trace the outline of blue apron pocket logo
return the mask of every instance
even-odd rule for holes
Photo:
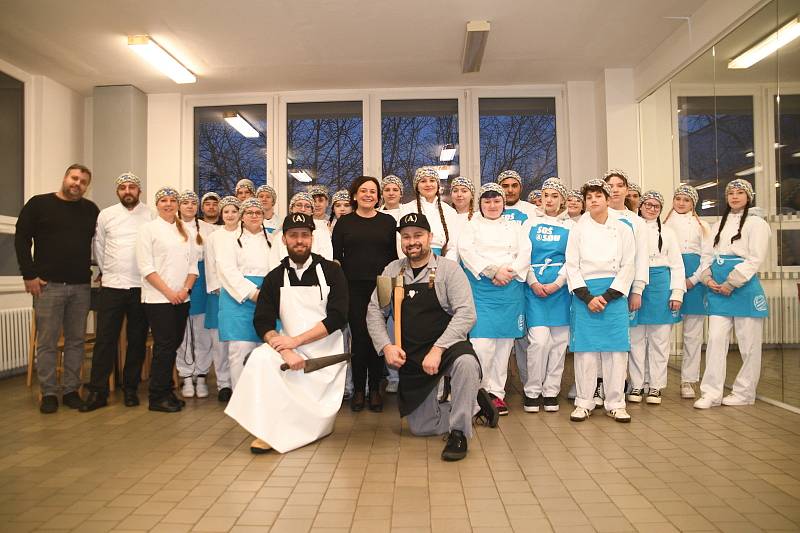
[[[764,295],[757,295],[753,300],[753,305],[756,310],[761,312],[766,311],[768,307],[766,299]]]
[[[524,315],[518,315],[518,320],[517,324],[519,332],[520,331],[524,331],[525,322],[525,318]]]

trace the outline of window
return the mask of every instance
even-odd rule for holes
[[[0,72],[0,157],[3,162],[2,182],[3,186],[3,193],[0,197],[0,215],[12,217],[17,217],[23,205],[24,195],[24,83],[12,77]]]
[[[795,94],[791,95],[782,94],[779,101],[775,104],[776,115],[775,119],[776,159],[778,170],[778,176],[776,196],[777,213],[782,214],[800,213],[800,95]]]
[[[800,229],[777,229],[777,242],[778,246],[777,251],[778,263],[784,267],[800,267]]]
[[[417,168],[426,165],[439,165],[442,176],[454,177],[459,174],[458,125],[458,99],[432,99],[430,100],[384,100],[381,104],[382,170],[383,176],[394,174],[401,178],[405,184],[403,201],[410,201],[414,196],[412,186],[413,176]],[[452,152],[441,152],[445,148]]]
[[[309,184],[319,184],[327,186],[332,193],[340,189],[347,189],[353,180],[363,173],[363,125],[361,101],[345,101],[347,102],[287,103],[287,137],[288,191],[287,202],[295,192],[305,191]]]
[[[266,183],[267,170],[266,104],[249,105],[196,107],[194,111],[195,141],[195,184],[197,193],[201,196],[207,192],[214,191],[221,195],[233,195],[236,182],[244,177],[252,180],[257,187]],[[234,118],[238,116],[240,120],[241,132],[227,121],[225,117]]]
[[[532,190],[540,187],[543,181],[549,177],[557,175],[556,116],[556,101],[554,97],[541,97],[537,98],[479,98],[479,122],[481,183],[495,181],[500,172],[511,169],[516,171],[523,177],[523,199]]]
[[[745,178],[755,187],[755,173],[762,169],[755,167],[754,141],[753,96],[688,96],[678,98],[678,116],[680,175],[681,182],[694,186],[698,191],[700,198],[699,215],[714,215],[721,212],[725,205],[724,191],[727,183],[736,178]]]

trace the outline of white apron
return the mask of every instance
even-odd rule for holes
[[[308,374],[301,371],[281,371],[280,366],[284,361],[278,352],[265,343],[251,352],[225,413],[253,435],[266,442],[278,452],[285,453],[315,441],[331,433],[342,401],[346,372],[346,363],[339,363]],[[320,286],[290,286],[287,269],[281,289],[279,314],[283,335],[295,336],[305,332],[326,317],[326,306],[330,289],[326,282],[321,265],[316,265]],[[294,350],[305,359],[338,354],[344,351],[343,331],[338,330],[325,337]]]

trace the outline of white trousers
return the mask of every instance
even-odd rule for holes
[[[672,328],[672,324],[661,324],[657,325],[639,325],[630,329],[631,349],[629,363],[629,370],[631,381],[631,389],[642,389],[646,381],[650,384],[650,388],[661,389],[666,388],[670,338]],[[649,376],[646,377],[646,372],[649,368]]]
[[[569,326],[536,326],[528,329],[527,338],[528,344],[526,365],[527,369],[527,380],[523,382],[525,395],[532,398],[542,395],[546,397],[555,397],[559,394],[564,367],[565,356],[569,338]]]
[[[606,411],[625,407],[625,400],[623,388],[627,370],[628,352],[575,352],[574,359],[577,394],[575,401],[576,406],[591,410],[595,407],[593,396],[596,387],[597,373],[597,359],[599,354],[602,365],[602,374],[605,396],[604,404]]]
[[[212,341],[219,348],[213,351],[213,357],[217,388],[219,390],[232,387],[229,363],[228,346],[228,342],[219,341],[219,329],[210,329],[212,337]]]
[[[528,375],[527,360],[528,358],[529,340],[527,336],[528,335],[515,339],[513,344],[516,362],[519,374],[520,380],[523,385],[528,381]]]
[[[204,327],[205,313],[188,317],[183,340],[177,351],[176,362],[177,371],[180,378],[191,377],[208,374],[214,357],[214,352],[219,350],[218,343],[214,344],[214,338],[209,330]]]
[[[685,315],[682,322],[683,328],[683,355],[681,369],[681,381],[686,382],[695,383],[699,381],[700,375],[701,349],[703,338],[703,327],[705,319],[705,315]]]
[[[731,330],[735,329],[739,350],[742,360],[742,366],[733,384],[732,393],[739,398],[748,402],[754,402],[761,369],[763,326],[763,318],[710,316],[705,370],[700,388],[702,396],[718,401],[722,399],[726,373],[726,364],[731,334]]]
[[[510,353],[515,339],[473,338],[471,342],[480,362],[483,375],[481,387],[500,399],[504,399]]]
[[[259,343],[246,341],[228,341],[228,359],[232,388],[235,389],[243,370],[244,366],[244,362],[246,358],[252,351],[263,343]]]

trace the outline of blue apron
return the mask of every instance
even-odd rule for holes
[[[708,314],[719,316],[765,318],[769,313],[766,297],[757,275],[753,275],[747,283],[741,287],[734,289],[730,296],[726,296],[707,290]],[[736,265],[744,261],[741,257],[733,255],[714,256],[711,266],[711,273],[715,282],[722,284]]]
[[[514,279],[507,286],[495,286],[490,279],[482,275],[476,280],[472,273],[466,272],[470,283],[478,320],[468,335],[472,338],[517,338],[525,335],[525,284]]]
[[[219,295],[212,293],[207,295],[206,302],[206,309],[204,323],[204,327],[207,329],[217,329],[219,326]]]
[[[441,256],[442,249],[437,247],[431,247],[431,249],[432,253],[436,256]]]
[[[206,313],[206,304],[207,294],[205,272],[204,261],[200,260],[197,265],[199,274],[192,288],[190,302],[189,315],[194,316]]]
[[[631,326],[642,325],[652,325],[673,324],[680,321],[680,312],[669,310],[669,302],[671,293],[670,286],[670,270],[668,266],[649,267],[649,283],[645,286],[642,296],[642,301],[640,309],[633,313],[635,317]]]
[[[223,287],[220,291],[219,304],[219,337],[221,341],[244,341],[260,343],[264,341],[259,338],[254,328],[253,321],[256,304],[248,298],[241,304],[232,298]],[[244,276],[260,288],[265,276]]]
[[[570,350],[574,352],[624,352],[630,350],[630,341],[628,321],[628,301],[624,296],[610,302],[601,313],[593,313],[588,309],[588,305],[579,298],[573,295],[572,300],[570,330]],[[587,287],[593,296],[602,295],[612,284],[615,278],[599,278],[586,280]]]
[[[532,227],[529,233],[529,237],[532,243],[531,262],[531,268],[540,284],[554,283],[565,261],[565,252],[568,238],[569,230],[560,226],[548,224],[540,224]],[[566,284],[557,291],[544,298],[538,297],[531,288],[526,289],[526,320],[528,328],[536,326],[567,326],[570,322],[570,308],[571,298]]]
[[[707,315],[706,299],[707,287],[699,281],[693,288],[685,293],[681,310],[681,316],[690,315]],[[682,257],[687,278],[691,276],[698,268],[700,264],[700,255],[695,253],[682,254]]]
[[[505,208],[502,214],[502,218],[522,224],[529,218],[527,214],[520,210],[513,207]]]

